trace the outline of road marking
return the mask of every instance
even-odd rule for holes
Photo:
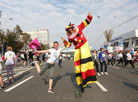
[[[14,75],[14,77],[21,75],[19,74],[23,74],[23,73],[33,69],[35,67],[28,69],[24,71],[22,71]],[[6,78],[2,81],[6,81],[8,79]],[[11,77],[10,76],[10,78],[11,78]]]
[[[8,89],[4,90],[4,92],[8,92],[14,89],[24,83],[33,78],[35,76],[31,76],[26,79],[13,86]]]
[[[96,83],[101,89],[103,91],[107,92],[108,91],[101,83],[97,81]]]

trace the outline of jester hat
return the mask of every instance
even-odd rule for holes
[[[71,21],[69,24],[65,29],[67,32],[69,29],[73,29],[74,28],[74,24],[71,24]]]

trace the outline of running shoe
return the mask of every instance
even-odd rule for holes
[[[99,76],[101,76],[101,74],[99,73],[96,74]]]
[[[9,84],[10,83],[9,80],[6,80],[6,84]]]
[[[52,90],[48,90],[48,93],[54,94],[55,92],[51,89]]]
[[[107,71],[106,73],[105,71],[105,75],[108,75]]]
[[[102,75],[105,73],[101,72]]]
[[[1,86],[0,89],[4,89],[4,86]]]

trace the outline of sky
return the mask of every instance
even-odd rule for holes
[[[138,0],[0,0],[0,11],[2,11],[2,16],[0,20],[2,22],[0,27],[3,29],[8,29],[12,30],[17,24],[21,27],[24,32],[28,32],[33,31],[37,29],[48,29],[50,34],[50,41],[57,41],[62,42],[60,38],[60,36],[64,37],[66,40],[67,38],[65,30],[66,26],[71,22],[75,24],[75,26],[78,26],[87,16],[89,12],[91,12],[93,17],[93,19],[91,23],[83,30],[83,32],[87,39],[90,46],[94,49],[99,49],[103,44],[106,40],[104,36],[104,31],[113,27],[137,15],[138,15]],[[115,37],[123,34],[138,28],[138,17],[114,29],[113,30],[113,37]],[[13,21],[8,19],[13,18]]]

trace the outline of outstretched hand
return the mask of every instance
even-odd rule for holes
[[[61,38],[64,42],[65,39],[62,37]]]
[[[89,12],[88,16],[92,16],[92,14],[93,13]]]

